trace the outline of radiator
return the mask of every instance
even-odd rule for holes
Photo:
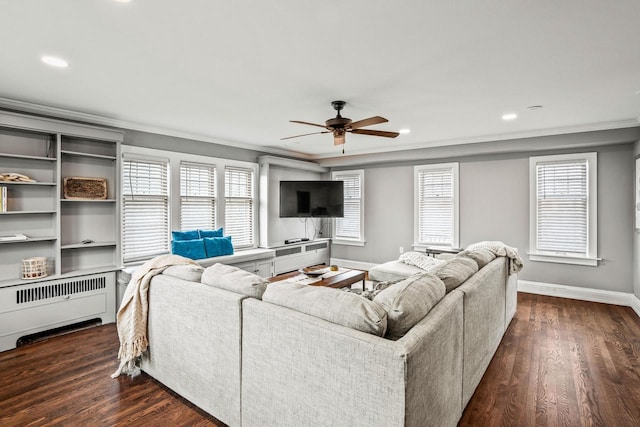
[[[21,285],[0,288],[0,351],[16,348],[16,342],[20,337],[95,318],[100,318],[103,324],[115,322],[115,272],[102,273],[69,278],[43,281]]]

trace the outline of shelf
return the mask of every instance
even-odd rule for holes
[[[111,241],[107,242],[96,242],[84,244],[85,243],[80,243],[66,244],[61,246],[61,250],[76,249],[90,248],[103,247],[115,246],[118,244],[114,241]]]
[[[86,153],[82,152],[78,152],[65,150],[61,150],[62,155],[73,156],[102,159],[111,160],[116,160],[116,157],[114,156],[103,155]]]
[[[12,286],[30,284],[34,283],[67,278],[110,272],[119,270],[123,267],[118,267],[114,265],[107,266],[93,268],[80,270],[69,273],[51,275],[37,279],[23,279],[15,278],[17,279],[0,280],[0,288],[8,287]]]
[[[36,160],[48,161],[55,162],[57,159],[53,157],[36,156],[26,155],[13,154],[7,153],[0,153],[0,157],[9,158],[19,159]]]
[[[61,199],[61,202],[65,202],[88,203],[86,202],[93,203],[113,203],[117,200],[113,199]]]
[[[21,185],[32,186],[55,186],[58,185],[54,182],[26,182],[6,181],[0,181],[0,185]]]
[[[54,214],[57,212],[53,210],[31,210],[29,211],[14,211],[0,212],[0,215],[22,215],[41,214]]]
[[[25,240],[18,240],[0,241],[0,244],[10,244],[29,243],[33,242],[50,241],[54,241],[58,239],[54,236],[49,236],[47,237],[31,237]]]

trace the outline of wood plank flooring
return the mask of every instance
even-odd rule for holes
[[[460,420],[460,426],[640,426],[640,320],[630,308],[519,293],[518,311],[483,379]],[[220,426],[224,424],[200,410],[143,373],[135,378],[121,377],[114,380],[108,376],[116,369],[117,335],[114,325],[106,325],[68,334],[0,353],[0,426],[40,426],[59,425],[108,426],[123,425]]]

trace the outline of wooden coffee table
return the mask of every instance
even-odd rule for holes
[[[365,279],[365,272],[358,270],[348,270],[338,273],[309,284],[311,286],[322,286],[336,288],[340,288],[349,287],[353,284],[357,283],[361,281],[364,289]],[[300,275],[301,273],[297,272],[286,273],[269,279],[270,284],[271,283],[293,278]]]

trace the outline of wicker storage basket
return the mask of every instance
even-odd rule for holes
[[[22,259],[22,279],[33,279],[45,277],[47,276],[47,259],[44,257],[32,257],[34,258]]]
[[[107,181],[103,178],[79,177],[65,177],[63,184],[63,195],[65,199],[86,200],[103,200],[107,198]]]

